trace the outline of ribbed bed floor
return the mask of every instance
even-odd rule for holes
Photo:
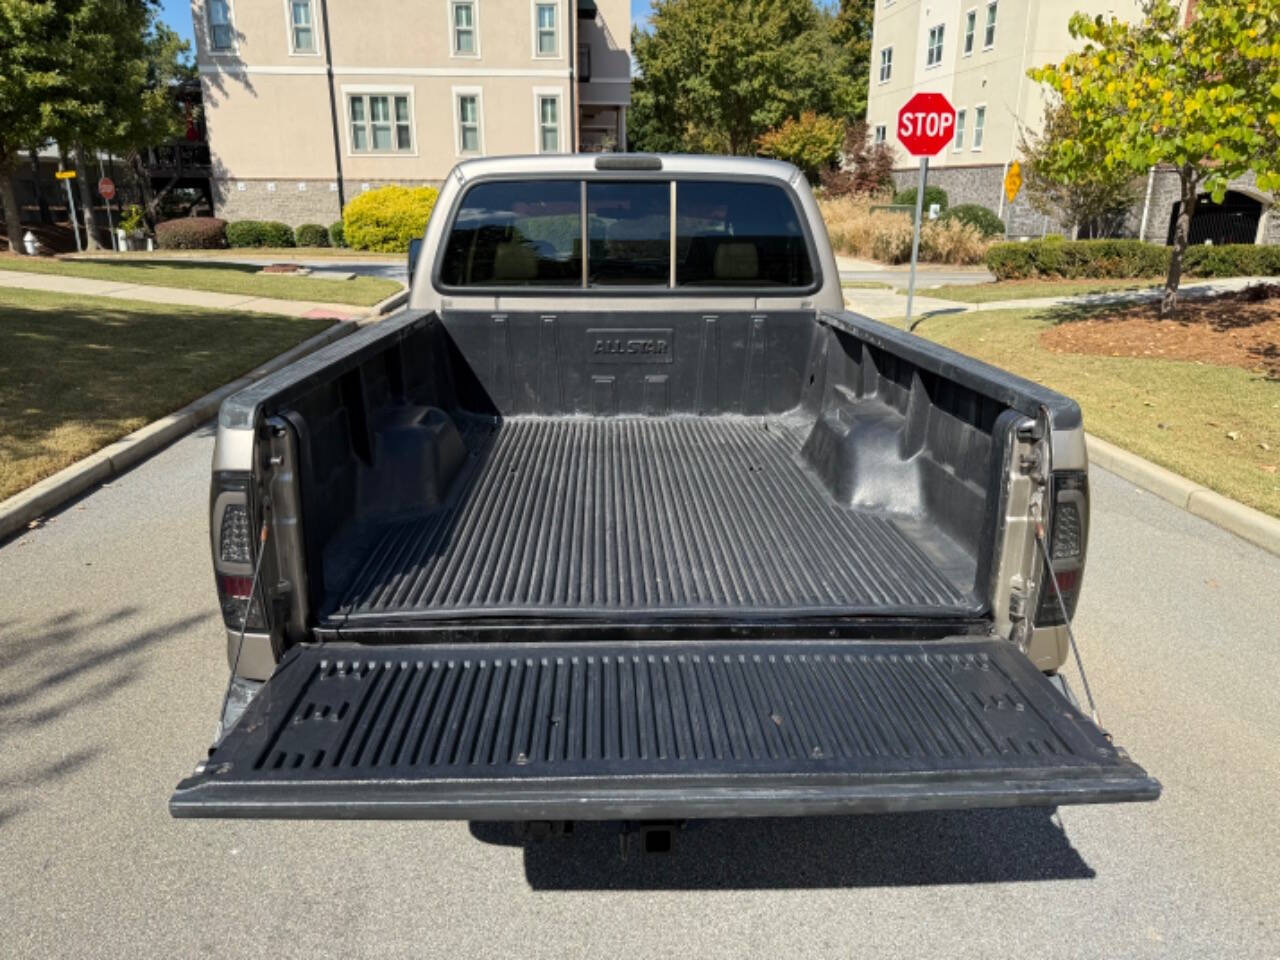
[[[741,417],[667,418],[518,418],[505,420],[486,440],[446,506],[424,515],[361,531],[345,545],[363,558],[330,623],[484,614],[564,617],[626,612],[642,615],[714,614],[966,613],[976,612],[970,589],[950,580],[887,515],[837,505],[798,459],[802,438],[779,420]]]

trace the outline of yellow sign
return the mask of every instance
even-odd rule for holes
[[[55,172],[55,178],[61,180],[73,179],[76,178],[76,170],[62,170]]]
[[[1022,178],[1020,165],[1016,160],[1009,165],[1004,181],[1004,188],[1008,202],[1013,203],[1019,191],[1022,184]]]

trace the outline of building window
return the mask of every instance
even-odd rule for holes
[[[290,20],[290,34],[293,53],[316,53],[316,46],[313,19],[313,13],[311,0],[290,0],[289,6]]]
[[[987,6],[987,10],[984,40],[984,50],[993,47],[995,43],[998,2],[990,2]]]
[[[926,66],[931,67],[941,63],[943,55],[944,25],[940,24],[930,28],[928,35]]]
[[[983,145],[986,106],[980,106],[975,108],[975,119],[973,131],[973,150],[980,150]]]
[[[578,80],[585,82],[589,82],[591,78],[591,66],[590,45],[587,43],[580,43],[577,47],[577,62]]]
[[[963,47],[963,52],[965,56],[971,55],[973,51],[976,31],[976,22],[977,14],[976,10],[969,10],[966,15],[964,40]]]
[[[882,144],[886,142],[887,134],[886,126],[882,124],[874,126],[874,144]]]
[[[454,55],[473,56],[478,55],[478,48],[476,26],[476,10],[474,0],[453,0],[451,6],[452,50]]]
[[[480,100],[478,93],[465,93],[457,95],[457,120],[458,152],[462,154],[474,154],[482,152],[481,135]]]
[[[231,51],[234,47],[234,41],[229,0],[207,0],[206,9],[209,31],[209,43],[211,51]]]
[[[884,47],[880,52],[879,82],[884,83],[889,81],[892,75],[893,47]]]
[[[413,144],[411,116],[408,95],[382,94],[364,94],[348,96],[348,112],[351,130],[351,148],[353,152],[389,153],[413,151]]]
[[[540,153],[555,153],[560,151],[559,95],[537,95],[538,113],[538,148]]]
[[[557,5],[548,3],[536,3],[534,8],[535,12],[535,57],[554,57],[558,55]]]
[[[956,114],[956,125],[953,145],[953,149],[957,151],[962,150],[964,146],[966,119],[966,109],[959,109]]]

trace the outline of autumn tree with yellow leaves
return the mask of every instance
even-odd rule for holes
[[[1160,313],[1163,318],[1174,314],[1191,219],[1202,191],[1220,203],[1231,180],[1252,171],[1261,190],[1280,190],[1280,0],[1200,0],[1187,21],[1172,0],[1151,0],[1138,24],[1077,14],[1070,21],[1071,35],[1087,43],[1060,63],[1029,70],[1030,76],[1054,89],[1074,121],[1075,136],[1055,141],[1042,160],[1048,171],[1064,182],[1090,177],[1097,162],[1138,174],[1157,164],[1174,166],[1181,180],[1181,204]]]

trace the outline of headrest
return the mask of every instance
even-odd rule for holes
[[[758,253],[755,243],[740,241],[726,241],[719,244],[716,249],[713,264],[713,274],[716,280],[742,280],[753,279],[758,276]]]
[[[535,252],[527,243],[520,241],[507,241],[496,245],[492,280],[496,282],[534,279],[537,275],[537,263]]]

